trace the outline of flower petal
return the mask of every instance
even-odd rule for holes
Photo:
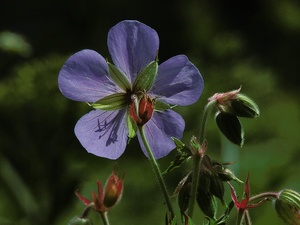
[[[59,74],[58,80],[59,88],[63,95],[70,99],[77,101],[94,102],[106,96],[117,92],[121,92],[120,88],[113,83],[108,77],[107,64],[105,60],[101,55],[96,52],[92,50],[83,50],[78,52],[73,55],[66,61]]]
[[[201,94],[202,93],[204,84],[203,79],[199,71],[188,59],[185,55],[179,55],[171,58],[160,65],[159,65],[157,78],[150,92],[158,96],[159,100],[163,101],[169,104],[185,106],[185,105],[189,105],[197,101]]]
[[[162,112],[154,112],[152,118],[144,125],[144,129],[145,135],[156,159],[161,158],[165,156],[176,147],[171,137],[175,137],[181,139],[183,134],[184,126],[185,128],[185,123],[182,117],[177,113],[172,110],[166,110]],[[142,149],[145,155],[148,157],[148,155],[141,138],[140,133],[138,133],[138,138]]]
[[[126,108],[116,111],[110,111],[94,110],[83,116],[77,123],[75,127],[75,133],[77,137],[82,145],[88,152],[98,156],[107,158],[112,159],[116,159],[120,157],[125,150],[127,142],[128,136],[128,132],[126,126],[126,121],[125,117],[126,113]]]
[[[159,46],[159,39],[156,31],[144,24],[137,21],[126,20],[119,23],[110,29],[108,36],[108,48],[114,63],[128,78],[132,84],[138,73],[148,65],[152,61],[156,58],[157,53]]]

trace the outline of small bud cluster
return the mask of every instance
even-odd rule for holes
[[[220,199],[223,205],[224,203],[224,182],[233,180],[239,182],[241,182],[229,169],[224,167],[222,164],[212,161],[209,156],[205,155],[202,162],[200,171],[199,180],[199,184],[196,199],[199,207],[206,216],[211,219],[215,220],[216,212],[216,198]],[[182,215],[187,210],[189,203],[191,191],[192,179],[192,172],[182,179],[177,188],[175,192],[178,193],[178,202]]]
[[[244,143],[244,131],[241,123],[238,117],[255,118],[259,117],[260,112],[258,107],[256,103],[251,99],[245,95],[240,93],[241,88],[230,92],[222,93],[217,93],[210,98],[209,99],[210,102],[215,101],[215,105],[218,110],[216,114],[215,118],[217,125],[222,133],[233,143],[238,145],[242,147]]]

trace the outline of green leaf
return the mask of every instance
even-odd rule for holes
[[[174,137],[172,137],[173,140],[176,146],[176,148],[179,153],[179,154],[175,156],[175,159],[171,162],[169,166],[162,174],[165,174],[175,169],[176,168],[180,167],[180,165],[188,159],[192,155],[190,149],[183,143],[178,139]]]
[[[124,107],[128,104],[127,99],[127,94],[125,93],[117,93],[105,97],[90,105],[93,107],[93,108],[103,110],[116,110],[120,109]]]
[[[107,61],[108,67],[108,71],[110,76],[115,83],[116,84],[124,91],[131,90],[131,84],[128,80],[126,76],[115,66],[112,64],[108,62]]]
[[[148,64],[138,75],[135,81],[134,80],[133,89],[135,93],[136,93],[140,91],[148,91],[153,85],[157,75],[158,65],[157,61],[155,60]]]

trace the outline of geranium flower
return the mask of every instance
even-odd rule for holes
[[[166,156],[176,146],[170,137],[181,138],[185,124],[183,118],[171,109],[174,104],[184,106],[189,105],[197,101],[203,91],[203,80],[199,71],[183,54],[171,58],[158,66],[157,57],[159,45],[159,39],[155,30],[137,21],[123,21],[112,27],[108,34],[108,48],[114,65],[108,62],[98,53],[92,50],[83,50],[74,54],[66,61],[59,74],[58,82],[59,88],[63,95],[72,100],[87,102],[95,109],[82,117],[75,126],[75,133],[80,142],[87,151],[98,156],[113,159],[120,157],[125,150],[128,140],[137,135],[144,154],[148,156],[138,131],[138,126],[144,126],[145,135],[156,159]]]

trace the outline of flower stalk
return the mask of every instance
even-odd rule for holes
[[[193,155],[193,174],[192,181],[191,194],[191,198],[189,202],[188,212],[187,215],[191,218],[192,218],[194,210],[194,208],[197,196],[197,192],[199,181],[200,169],[203,157],[205,153],[205,151],[199,152],[195,151]],[[204,144],[205,140],[206,129],[208,118],[212,110],[216,103],[216,99],[208,102],[204,109],[200,127],[199,140],[198,138],[201,147],[204,147],[205,143]]]
[[[171,216],[172,217],[175,215],[174,212],[170,199],[165,182],[164,181],[163,177],[158,164],[149,145],[144,132],[143,126],[139,126],[139,131],[141,135],[142,141],[149,156],[149,158],[150,162],[160,186],[168,209]]]
[[[277,199],[279,194],[277,193],[279,192],[263,192],[265,193],[261,193],[251,197],[249,200],[249,203],[253,203],[259,201],[270,199]]]
[[[104,225],[110,225],[109,220],[107,215],[109,214],[106,212],[102,212],[100,213],[101,217],[102,220]]]

